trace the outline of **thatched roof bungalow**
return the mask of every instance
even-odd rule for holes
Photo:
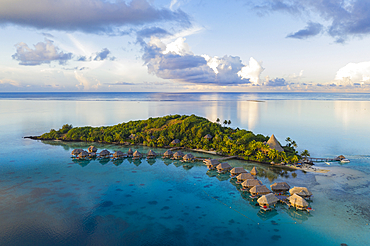
[[[274,135],[271,135],[270,139],[268,140],[266,144],[272,149],[275,149],[280,152],[283,152],[284,150],[281,146],[277,140]]]
[[[121,151],[115,151],[117,152],[113,153],[113,158],[122,158],[126,155]]]
[[[89,154],[90,153],[93,152],[97,152],[98,149],[96,147],[92,146],[91,145],[88,149]]]
[[[147,154],[148,159],[149,158],[156,157],[157,154],[153,151],[151,150],[149,150]]]
[[[269,193],[269,194],[264,195],[257,199],[257,201],[261,207],[268,207],[272,205],[275,205],[279,200],[273,193]]]
[[[164,157],[170,158],[169,157],[173,156],[173,152],[171,150],[168,150],[164,153]]]
[[[296,194],[297,194],[302,197],[307,198],[311,197],[312,195],[312,193],[305,187],[294,187],[290,189],[289,192],[291,195]]]
[[[91,152],[90,154],[89,152],[89,157],[93,158],[96,157],[96,152]]]
[[[250,192],[252,196],[259,196],[271,193],[271,191],[264,185],[258,185],[253,187],[252,187],[249,192]]]
[[[237,183],[241,183],[245,181],[250,179],[254,180],[255,178],[249,173],[242,173],[238,175],[237,178]]]
[[[142,156],[142,154],[137,150],[133,153],[133,157],[136,158],[141,158]]]
[[[108,150],[105,149],[103,150],[99,153],[100,158],[101,157],[106,157],[110,155],[111,154]]]
[[[257,175],[258,173],[258,171],[256,167],[254,166],[250,172],[252,175]]]
[[[81,158],[85,158],[89,156],[89,153],[88,152],[83,150],[83,151],[79,153],[78,157]]]
[[[77,156],[84,150],[82,149],[74,149],[73,151],[72,149],[71,155]]]
[[[195,159],[194,155],[193,155],[189,153],[183,156],[183,158],[184,161],[193,161]]]
[[[236,167],[234,168],[230,171],[230,175],[232,176],[236,176],[242,173],[247,173],[247,172],[244,168],[240,167]]]
[[[263,185],[261,181],[257,179],[248,179],[246,180],[241,184],[243,188],[243,190],[246,190],[251,188],[255,186],[262,185]]]
[[[308,203],[305,199],[300,196],[296,194],[291,195],[293,196],[288,197],[288,199],[291,205],[292,206],[298,209],[303,210],[307,208],[309,204]]]
[[[180,159],[183,158],[184,154],[183,152],[179,151],[177,151],[174,155],[173,153],[173,157],[176,159]]]
[[[174,145],[175,145],[180,143],[180,140],[179,139],[175,139],[169,144]]]
[[[221,163],[218,165],[216,167],[219,173],[223,173],[231,170],[233,168],[226,162],[222,163]]]
[[[218,160],[214,159],[206,159],[204,160],[203,161],[205,165],[206,165],[208,169],[215,169],[218,164],[219,166],[220,162]]]
[[[290,187],[286,182],[278,182],[280,183],[275,183],[271,185],[270,186],[272,191],[275,192],[285,192],[289,191]]]
[[[130,148],[128,151],[127,156],[132,157],[133,153],[133,150]]]

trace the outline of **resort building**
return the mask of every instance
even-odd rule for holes
[[[275,149],[280,152],[283,152],[284,150],[281,146],[277,140],[274,135],[271,135],[270,139],[268,140],[266,144],[272,149]]]

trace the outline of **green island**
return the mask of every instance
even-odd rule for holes
[[[51,131],[40,136],[29,137],[33,139],[46,140],[79,141],[129,145],[142,144],[151,147],[162,147],[167,148],[180,147],[195,150],[200,150],[212,152],[219,155],[230,156],[236,156],[240,159],[265,163],[277,163],[281,164],[296,163],[303,157],[309,156],[307,149],[299,155],[295,148],[298,145],[288,137],[286,140],[287,144],[283,147],[277,141],[274,136],[271,137],[275,142],[272,144],[267,141],[271,138],[258,133],[257,135],[250,131],[238,128],[234,129],[226,126],[230,121],[220,124],[218,119],[216,123],[212,122],[205,118],[193,115],[169,115],[163,117],[151,118],[144,120],[131,121],[112,126],[90,127],[92,126],[76,127],[67,124],[58,130],[51,129]]]

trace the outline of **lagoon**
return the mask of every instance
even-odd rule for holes
[[[369,185],[370,165],[368,146],[370,112],[370,97],[366,94],[233,93],[17,93],[0,93],[0,133],[1,143],[0,184],[0,245],[171,245],[229,245],[233,243],[284,245],[297,240],[303,245],[366,245],[370,237]],[[67,123],[76,126],[94,126],[107,125],[169,114],[195,114],[214,121],[218,118],[232,121],[231,127],[243,128],[265,135],[274,134],[283,145],[286,137],[290,137],[297,142],[299,150],[309,149],[312,157],[333,157],[342,154],[352,161],[346,165],[333,163],[329,166],[324,163],[317,163],[317,167],[331,170],[327,174],[304,173],[300,171],[279,170],[263,165],[256,165],[265,172],[258,178],[267,186],[275,182],[284,181],[293,186],[303,185],[309,187],[315,195],[311,206],[316,210],[309,215],[279,206],[274,213],[261,214],[253,202],[239,192],[230,179],[212,174],[201,163],[186,167],[178,162],[163,161],[160,157],[151,163],[144,159],[137,163],[128,159],[121,163],[105,162],[95,160],[88,163],[75,163],[70,157],[71,150],[77,146],[87,148],[90,143],[67,143],[29,140],[21,137],[29,135],[38,135]],[[255,164],[233,160],[228,163],[234,166],[242,166],[250,171]],[[120,150],[127,152],[128,148],[114,145],[98,145],[98,149]],[[144,153],[150,149],[140,146],[134,146]]]

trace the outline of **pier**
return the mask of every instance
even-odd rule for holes
[[[338,161],[338,159],[336,158],[314,158],[310,157],[305,159],[308,160],[312,162],[331,162]]]

